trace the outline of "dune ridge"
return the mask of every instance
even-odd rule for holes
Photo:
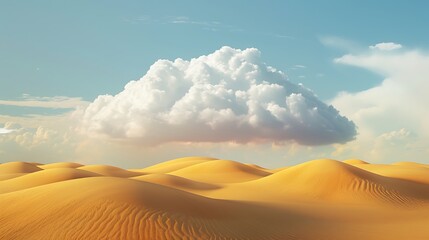
[[[84,165],[76,163],[59,163],[45,164],[22,162],[0,163],[0,239],[352,239],[428,239],[429,189],[429,167],[425,164],[404,163],[390,164],[372,164],[359,160],[338,161],[329,159],[319,159],[288,167],[270,170],[255,165],[211,158],[194,157],[177,159],[145,168],[128,170],[106,165]]]

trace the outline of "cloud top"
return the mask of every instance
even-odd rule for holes
[[[180,58],[173,61],[161,60],[156,61],[140,80],[128,82],[123,91],[115,95],[100,95],[82,113],[82,129],[88,132],[113,138],[130,140],[145,144],[159,144],[169,142],[225,142],[230,141],[242,143],[274,141],[278,142],[292,141],[305,145],[320,145],[334,143],[343,143],[355,138],[356,132],[354,123],[339,114],[337,110],[321,101],[309,90],[302,86],[291,83],[284,73],[266,65],[260,58],[260,50],[253,48],[242,50],[225,46],[211,54],[194,58],[189,61]]]

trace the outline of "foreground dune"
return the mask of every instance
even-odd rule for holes
[[[0,164],[0,239],[352,239],[429,239],[429,165],[406,162],[388,165],[377,165],[354,159],[342,162],[328,159],[315,160],[294,166],[270,170],[254,165],[210,158],[194,158],[177,159],[146,168],[127,170],[111,166],[99,165],[83,165],[75,163],[59,163],[47,164],[12,162]]]

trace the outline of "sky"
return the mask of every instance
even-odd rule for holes
[[[141,167],[183,156],[208,156],[258,164],[267,167],[280,167],[319,158],[347,159],[356,158],[378,163],[405,161],[425,162],[429,152],[429,112],[426,106],[429,98],[424,89],[429,89],[429,31],[425,26],[429,19],[426,10],[429,4],[422,1],[278,1],[115,1],[40,1],[2,1],[0,14],[0,161],[24,161],[47,162],[70,161],[92,164],[100,163],[128,167]]]

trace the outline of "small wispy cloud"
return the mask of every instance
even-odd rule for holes
[[[241,29],[234,26],[225,24],[215,20],[210,21],[193,19],[189,17],[185,16],[175,16],[155,17],[148,15],[143,15],[136,18],[130,18],[122,19],[126,22],[134,24],[142,23],[143,24],[160,24],[164,25],[168,24],[187,25],[192,25],[201,27],[201,29],[205,30],[216,31],[225,30],[233,32]]]
[[[216,26],[221,25],[221,23],[217,21],[198,21],[192,20],[188,17],[182,16],[178,16],[180,17],[174,17],[171,21],[170,19],[170,23],[177,24],[191,24],[195,25],[212,26]]]
[[[164,25],[168,24],[183,25],[192,25],[198,27],[202,30],[217,32],[223,31],[226,32],[240,33],[241,32],[248,32],[256,35],[260,35],[277,38],[284,39],[291,39],[295,38],[286,34],[273,33],[267,32],[247,31],[243,28],[239,26],[224,23],[220,21],[216,20],[206,20],[196,19],[186,16],[175,16],[155,17],[148,15],[144,15],[139,17],[131,19],[129,18],[122,20],[135,24],[139,23],[148,24],[160,24]]]
[[[373,50],[389,51],[396,50],[402,48],[402,45],[400,44],[395,43],[391,42],[384,42],[376,44],[368,47]]]
[[[307,67],[307,66],[299,64],[296,64],[288,68],[291,70],[293,70],[306,69]]]
[[[334,48],[347,51],[348,52],[355,52],[363,49],[363,47],[355,42],[341,37],[335,36],[322,36],[318,38],[320,39],[319,40],[323,45]]]
[[[81,106],[84,107],[88,105],[88,102],[85,101],[78,97],[55,96],[53,97],[42,97],[32,96],[28,94],[23,94],[20,100],[0,100],[0,105],[12,106],[23,107],[37,107],[42,108],[65,109],[74,109]]]
[[[306,68],[306,66],[297,64],[297,65],[292,66],[295,68],[302,68],[300,69],[305,68]]]
[[[277,34],[273,34],[274,37],[281,38],[290,39],[292,39],[295,38],[289,35]]]
[[[168,19],[168,23],[172,24],[176,24],[191,25],[201,26],[203,30],[217,31],[222,30],[226,30],[231,31],[235,27],[230,25],[225,25],[218,21],[202,21],[190,19],[189,17],[183,16],[179,16],[177,17],[172,17],[169,21]]]

